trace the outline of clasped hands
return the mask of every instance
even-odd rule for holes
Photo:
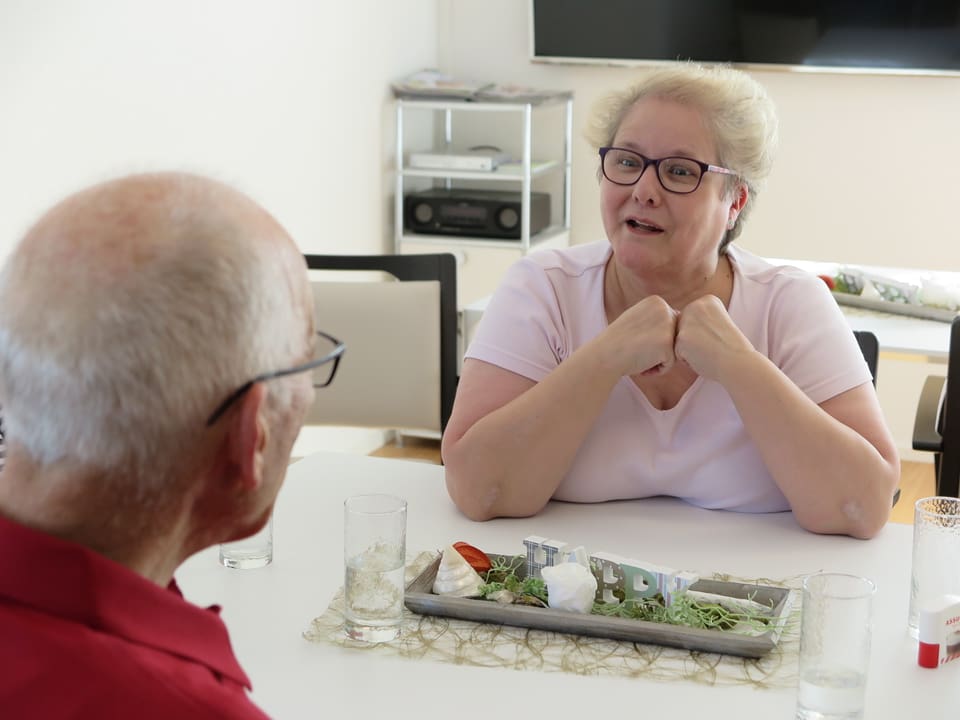
[[[685,363],[698,375],[711,379],[717,379],[728,362],[736,362],[737,357],[753,351],[752,345],[733,322],[721,300],[713,295],[705,295],[687,304],[681,312],[673,308],[660,296],[648,296],[625,311],[609,326],[605,333],[616,357],[622,364],[624,375],[658,375],[669,371],[677,361]]]

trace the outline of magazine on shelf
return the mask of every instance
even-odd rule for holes
[[[550,100],[565,99],[572,97],[572,91],[545,90],[514,84],[498,84],[454,78],[434,70],[425,70],[413,74],[392,84],[393,93],[399,98],[422,99],[461,99],[467,101],[517,103],[538,103]]]
[[[396,96],[402,98],[451,98],[470,99],[480,90],[493,84],[454,78],[434,70],[425,70],[413,74],[392,84],[392,88]]]
[[[509,85],[492,85],[478,90],[471,98],[477,101],[490,102],[529,102],[534,104],[551,100],[572,98],[572,91],[546,90],[524,86],[507,84]]]

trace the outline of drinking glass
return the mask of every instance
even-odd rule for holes
[[[243,539],[221,544],[219,551],[219,562],[226,567],[238,569],[250,569],[263,567],[272,562],[273,554],[273,517],[272,512],[267,522],[257,533]]]
[[[928,497],[916,501],[913,534],[913,551],[908,624],[909,632],[914,638],[918,637],[918,619],[921,609],[934,609],[943,605],[946,596],[960,596],[960,499],[949,497]]]
[[[402,617],[406,550],[405,545],[407,504],[404,499],[387,494],[356,495],[347,499],[344,505],[344,552],[345,574],[344,594],[346,634],[353,639],[369,642],[387,642],[399,636]]]
[[[800,675],[796,719],[801,720],[856,720],[863,717],[865,692],[870,653],[872,626],[872,602],[876,587],[872,580],[854,575],[838,573],[818,573],[804,578],[803,587],[800,656]]]

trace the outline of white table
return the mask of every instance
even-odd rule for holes
[[[275,561],[267,568],[239,572],[218,566],[215,547],[194,556],[176,573],[186,597],[201,605],[220,603],[239,659],[254,683],[254,700],[274,717],[497,718],[481,700],[499,698],[511,711],[503,717],[598,718],[638,716],[640,700],[657,708],[661,717],[764,719],[793,717],[796,691],[707,686],[684,681],[663,683],[642,679],[580,677],[568,674],[469,667],[396,658],[304,640],[301,633],[323,612],[342,582],[342,502],[349,494],[390,491],[409,500],[407,552],[440,548],[461,539],[491,552],[520,553],[524,536],[536,534],[585,545],[588,551],[607,550],[705,574],[721,571],[745,577],[787,577],[825,569],[863,574],[877,581],[876,620],[867,702],[867,718],[879,720],[915,717],[931,720],[960,718],[960,661],[929,671],[916,665],[916,643],[906,632],[912,527],[890,523],[873,541],[810,534],[800,528],[790,514],[750,515],[701,510],[672,499],[581,505],[552,502],[538,517],[473,523],[458,513],[445,492],[442,467],[417,462],[325,453],[311,456],[291,466],[275,512]]]
[[[841,305],[841,309],[852,330],[868,330],[876,334],[881,352],[901,353],[910,355],[925,356],[929,362],[946,362],[949,355],[951,324],[943,322],[886,313]]]

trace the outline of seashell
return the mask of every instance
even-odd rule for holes
[[[549,606],[546,603],[534,595],[528,594],[523,594],[516,597],[514,601],[515,604],[545,608]]]
[[[476,597],[480,595],[479,589],[484,581],[480,576],[460,554],[453,546],[449,546],[443,551],[441,560],[432,589],[435,594],[459,597]]]
[[[504,589],[493,592],[486,596],[487,599],[495,601],[501,604],[513,604],[516,600],[516,594],[511,591]]]
[[[772,615],[772,608],[768,605],[763,604],[746,598],[739,598],[698,591],[686,590],[688,598],[702,604],[713,604],[721,606],[730,611],[735,613],[760,614],[767,613]]]

